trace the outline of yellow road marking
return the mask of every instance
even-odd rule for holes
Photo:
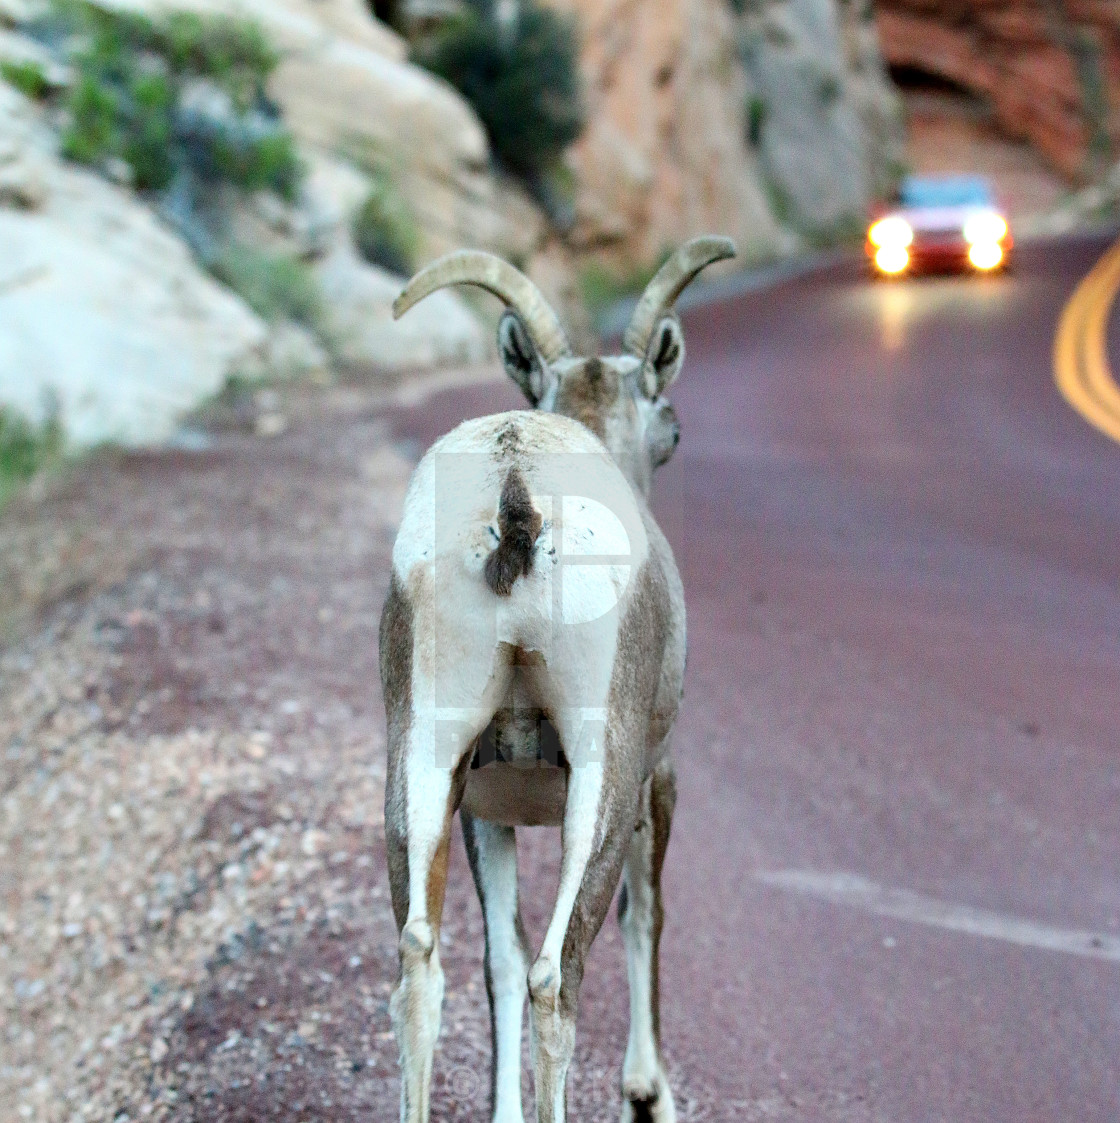
[[[1107,349],[1108,323],[1111,309],[1120,287],[1120,241],[1108,250],[1081,282],[1063,311],[1054,345],[1053,360],[1056,384],[1067,402],[1091,424],[1115,441],[1120,442],[1120,390],[1109,368]]]

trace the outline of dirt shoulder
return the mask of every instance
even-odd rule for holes
[[[199,450],[95,457],[44,494],[22,497],[0,515],[0,935],[0,1118],[16,1120],[257,1119],[388,1119],[396,1112],[396,1061],[385,1005],[397,966],[382,846],[383,723],[376,662],[378,617],[387,581],[392,535],[416,449],[393,446],[382,412],[386,399],[352,388],[291,392],[267,402],[272,421],[237,418]],[[468,1033],[437,1088],[449,1104],[476,1099],[489,1064],[475,946],[469,964],[448,963],[448,1023],[455,1025],[459,990],[470,1009]]]

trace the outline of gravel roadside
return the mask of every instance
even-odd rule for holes
[[[395,447],[373,396],[351,389],[293,391],[245,425],[226,426],[201,451],[106,455],[87,462],[67,480],[14,502],[0,518],[0,1087],[0,1118],[7,1120],[336,1120],[392,1118],[399,1092],[386,1002],[396,973],[395,932],[389,910],[381,815],[385,739],[376,665],[376,636],[394,526],[416,450]],[[479,958],[480,922],[463,886],[448,914],[446,1053],[435,1087],[443,1118],[478,1114],[485,1104],[489,1045]]]

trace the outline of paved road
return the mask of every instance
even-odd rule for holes
[[[681,451],[659,478],[657,504],[683,570],[690,611],[690,674],[677,745],[682,794],[666,873],[669,916],[664,948],[665,1040],[686,1118],[908,1121],[1110,1121],[1120,1116],[1120,449],[1088,427],[1056,393],[1049,363],[1055,324],[1070,290],[1108,243],[1086,239],[1023,249],[1013,276],[868,284],[854,264],[686,315],[689,361],[673,396],[684,425]],[[575,1101],[585,1072],[620,1064],[625,1022],[620,944],[611,922],[598,942],[585,987]],[[399,436],[427,443],[461,417],[518,405],[513,389],[493,386],[450,392],[393,419]],[[547,840],[526,837],[525,886],[538,927],[555,885]]]

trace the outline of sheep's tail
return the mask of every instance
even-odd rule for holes
[[[527,485],[519,469],[514,466],[507,475],[501,491],[498,511],[499,543],[486,559],[484,571],[487,584],[497,596],[509,596],[517,578],[530,573],[533,549],[542,527],[542,516],[533,506]]]

